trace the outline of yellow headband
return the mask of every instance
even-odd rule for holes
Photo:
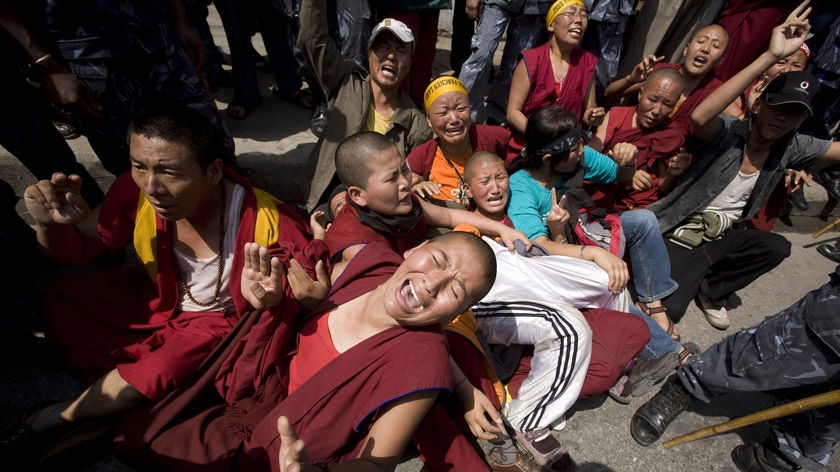
[[[550,8],[547,14],[546,21],[546,25],[547,27],[551,26],[559,14],[569,6],[574,5],[578,5],[584,8],[586,8],[584,4],[581,0],[557,0]]]
[[[458,79],[452,76],[442,76],[431,82],[427,87],[424,93],[424,105],[427,112],[434,101],[442,95],[449,92],[458,92],[468,97],[468,93],[463,83]]]

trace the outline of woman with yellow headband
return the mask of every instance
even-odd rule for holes
[[[545,44],[522,52],[520,61],[513,73],[507,111],[507,121],[514,132],[510,150],[518,153],[524,142],[523,137],[528,118],[540,106],[560,106],[569,110],[575,115],[581,127],[597,127],[606,115],[604,109],[596,105],[595,80],[595,68],[598,58],[579,47],[588,25],[588,14],[582,0],[557,0],[548,11],[546,23],[550,36]]]
[[[510,132],[502,127],[486,125],[472,125],[468,93],[462,82],[453,76],[441,76],[431,82],[425,90],[424,99],[427,121],[436,136],[412,150],[407,159],[413,174],[413,191],[422,198],[431,198],[456,202],[466,207],[470,205],[464,189],[463,173],[466,162],[473,153],[480,150],[487,150],[502,156],[506,155]]]

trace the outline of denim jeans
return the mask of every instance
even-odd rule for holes
[[[545,42],[549,36],[545,24],[545,15],[518,15],[511,19],[507,32],[506,43],[501,60],[499,70],[491,90],[486,99],[486,107],[487,117],[502,123],[506,121],[506,113],[513,71],[518,63],[522,51],[533,48]]]
[[[544,16],[515,14],[496,5],[486,5],[476,27],[471,44],[471,53],[468,59],[463,63],[459,77],[469,92],[472,122],[478,123],[481,112],[484,108],[484,100],[495,53],[502,37],[507,29],[506,46],[493,89],[499,95],[504,95],[503,103],[506,108],[511,76],[522,50],[534,47],[545,34]],[[504,121],[504,114],[499,121]]]
[[[660,300],[677,290],[678,284],[670,277],[671,271],[669,256],[655,215],[647,210],[633,210],[620,213],[620,219],[626,242],[626,251],[629,255],[631,272],[638,300],[644,303]]]
[[[650,340],[640,355],[646,357],[657,359],[669,352],[675,352],[679,354],[681,348],[681,344],[673,339],[649,316],[643,313],[634,305],[630,303],[629,308],[629,312],[644,319],[647,324],[650,331]]]

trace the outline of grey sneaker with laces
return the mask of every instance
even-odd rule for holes
[[[629,389],[633,396],[638,398],[642,396],[646,393],[655,385],[662,381],[675,371],[679,364],[679,355],[675,352],[671,351],[660,357],[655,359],[647,357],[639,357],[628,375]]]

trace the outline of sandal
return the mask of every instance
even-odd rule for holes
[[[226,110],[226,114],[231,118],[237,120],[243,120],[249,117],[254,110],[259,107],[262,101],[261,97],[254,100],[243,103],[235,100],[231,101]]]
[[[628,375],[625,374],[620,377],[616,383],[607,392],[608,396],[620,404],[629,404],[631,400],[632,389]]]
[[[638,309],[648,316],[664,313],[667,321],[667,327],[662,329],[668,334],[668,336],[672,339],[678,342],[680,341],[680,335],[676,331],[676,325],[667,314],[667,310],[665,306],[654,307],[652,308],[641,302],[637,302],[636,305]]]
[[[681,349],[679,355],[679,366],[683,366],[688,361],[689,357],[700,352],[700,347],[696,344],[691,342],[681,343]]]

